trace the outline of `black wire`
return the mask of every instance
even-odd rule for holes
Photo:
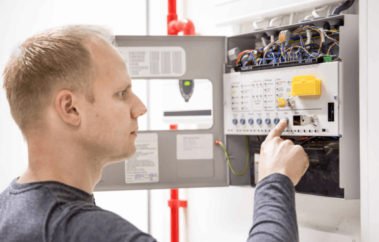
[[[299,144],[302,146],[313,140],[314,140],[318,137],[314,136],[312,137],[311,137],[304,141]]]
[[[355,0],[348,0],[344,2],[339,5],[333,10],[331,15],[333,16],[334,15],[338,15],[343,11],[349,8],[354,4]]]

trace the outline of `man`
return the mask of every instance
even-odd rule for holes
[[[146,108],[131,89],[131,82],[121,56],[111,44],[111,38],[103,32],[87,26],[71,26],[63,28],[55,29],[30,38],[21,45],[17,53],[11,57],[4,71],[4,84],[12,115],[27,141],[29,158],[28,168],[23,175],[13,181],[10,185],[0,196],[0,241],[136,241],[156,241],[151,236],[142,232],[119,216],[96,206],[92,195],[95,185],[99,181],[103,167],[109,163],[123,160],[135,152],[135,141],[137,130],[137,118],[146,112]],[[286,126],[286,122],[282,121],[268,136],[262,147],[260,166],[261,181],[256,190],[255,207],[255,222],[250,233],[249,241],[298,241],[293,186],[298,182],[308,166],[308,159],[302,148],[294,145],[289,141],[283,141],[279,136]]]

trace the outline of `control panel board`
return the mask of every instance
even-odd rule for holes
[[[339,80],[339,62],[335,61],[333,62],[323,63],[310,65],[263,70],[255,72],[235,72],[224,74],[225,135],[265,135],[282,119],[288,119],[288,127],[283,134],[294,136],[340,136],[339,125],[339,98],[338,94]]]

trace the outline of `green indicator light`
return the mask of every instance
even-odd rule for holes
[[[190,86],[191,84],[191,82],[189,81],[185,81],[184,84],[184,86]]]

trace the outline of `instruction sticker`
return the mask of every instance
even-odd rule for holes
[[[155,133],[148,133],[144,134],[138,134],[135,144],[136,144],[136,153],[132,157],[125,161],[125,182],[129,184],[130,183],[154,183],[159,181],[159,170],[158,147],[158,135]]]
[[[177,160],[184,160],[213,159],[213,149],[214,145],[213,134],[193,134],[189,135],[177,135]]]
[[[133,78],[134,77],[179,77],[184,75],[186,71],[186,55],[185,50],[181,47],[161,47],[155,46],[153,47],[120,47],[119,49],[125,61],[128,68],[129,75]]]

